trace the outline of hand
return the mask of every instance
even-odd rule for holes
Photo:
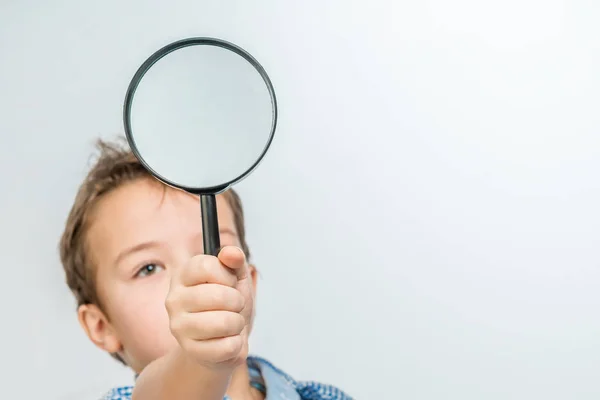
[[[219,368],[232,369],[245,362],[248,352],[248,332],[253,310],[252,278],[244,254],[239,248],[231,246],[222,249],[217,257],[205,255],[199,255],[192,258],[188,264],[176,269],[171,279],[171,285],[165,302],[170,321],[170,329],[185,353],[198,363],[210,368]]]

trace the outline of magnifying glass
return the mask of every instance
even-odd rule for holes
[[[127,90],[123,113],[126,138],[133,153],[151,174],[166,185],[200,196],[203,235],[204,253],[217,256],[220,243],[216,201],[215,197],[246,177],[256,168],[270,147],[277,124],[277,104],[273,86],[263,67],[248,52],[233,44],[216,38],[188,38],[168,44],[151,55],[137,70]]]

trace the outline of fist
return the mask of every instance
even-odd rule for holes
[[[217,257],[206,255],[195,256],[185,265],[176,269],[171,278],[171,283],[166,300],[166,307],[169,317],[171,331],[181,347],[193,360],[209,368],[233,368],[245,362],[248,352],[248,336],[253,310],[252,278],[243,252],[238,247],[224,247]]]

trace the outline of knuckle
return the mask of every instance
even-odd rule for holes
[[[184,280],[185,282],[193,281],[205,274],[206,266],[206,261],[204,255],[196,255],[189,260],[187,264],[182,268],[178,268],[179,272]]]
[[[193,256],[192,256],[189,261],[189,266],[198,268],[202,267],[205,263],[207,257],[203,254],[198,254]]]
[[[175,337],[181,336],[183,332],[184,328],[183,327],[183,322],[181,318],[170,318],[169,325],[170,330]]]
[[[189,355],[190,355],[199,361],[206,357],[205,356],[199,347],[191,340],[181,340],[180,343],[181,348]]]
[[[177,301],[175,297],[172,293],[169,293],[166,298],[165,301],[165,309],[166,307],[168,313],[171,314],[176,309],[176,305]]]
[[[243,329],[244,329],[246,322],[245,323],[245,318],[240,314],[235,313],[237,314],[233,314],[231,326],[236,334],[240,334]]]
[[[235,302],[236,308],[236,312],[240,312],[245,308],[246,304],[246,299],[241,292],[237,291],[236,292],[236,304]]]
[[[168,313],[172,314],[178,311],[181,307],[182,302],[181,301],[181,291],[179,287],[175,287],[170,289],[169,293],[168,293],[164,303]]]
[[[240,335],[229,337],[224,340],[222,346],[222,354],[224,359],[230,359],[236,357],[240,351],[242,347],[242,339]]]

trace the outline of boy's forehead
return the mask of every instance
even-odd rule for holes
[[[200,204],[198,196],[168,186],[149,178],[142,178],[124,184],[104,196],[98,203],[93,213],[93,217],[98,217],[102,214],[118,215],[122,217],[133,216],[147,212],[169,211],[185,213],[196,212],[200,215]],[[234,216],[230,205],[223,195],[218,195],[217,199],[219,216]]]
[[[130,244],[137,241],[160,240],[166,241],[175,235],[197,234],[201,229],[201,217],[200,206],[198,197],[169,187],[151,179],[140,179],[123,185],[101,198],[92,213],[89,234],[91,248],[101,247],[105,249],[126,242]],[[221,227],[235,232],[235,225],[232,210],[223,195],[217,196],[219,223]]]

